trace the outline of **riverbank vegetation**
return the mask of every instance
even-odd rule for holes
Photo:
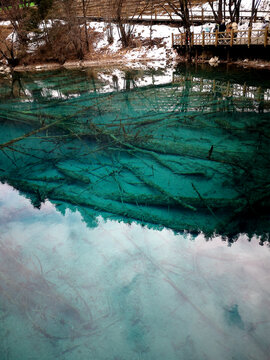
[[[243,29],[250,24],[258,28],[268,20],[260,17],[254,25],[259,7],[263,2],[263,9],[267,9],[267,2],[252,1],[248,18],[240,18],[242,8],[250,0],[203,2],[199,4],[184,0],[172,0],[168,1],[148,0],[143,2],[139,0],[103,0],[99,6],[94,2],[87,0],[39,0],[32,2],[25,0],[15,0],[11,3],[6,0],[0,0],[0,17],[6,21],[0,23],[0,61],[11,68],[20,65],[27,65],[45,63],[56,63],[63,64],[68,61],[96,60],[112,58],[143,59],[171,61],[177,57],[176,52],[172,49],[171,36],[180,32],[186,32],[185,43],[187,57],[190,61],[191,32],[214,31],[214,27],[225,18],[230,22],[239,21],[239,28]],[[203,16],[207,10],[210,23],[204,24]],[[197,14],[200,8],[202,18],[200,23]],[[165,50],[161,56],[161,49]]]

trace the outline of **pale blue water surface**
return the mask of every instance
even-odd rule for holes
[[[258,73],[207,69],[198,67],[173,70],[91,69],[14,75],[0,79],[0,360],[140,360],[269,360],[270,303],[269,296],[270,267],[268,238],[270,212],[269,161],[270,123],[270,83],[265,73]]]
[[[49,201],[44,203],[39,210],[32,207],[31,202],[6,185],[0,187],[1,205],[0,211],[1,225],[0,258],[1,290],[1,359],[184,359],[269,359],[269,329],[270,325],[269,300],[269,283],[270,277],[269,248],[258,245],[258,238],[248,242],[244,235],[231,246],[219,238],[207,242],[202,234],[197,237],[182,234],[176,235],[170,230],[152,230],[135,223],[129,225],[122,222],[98,220],[97,228],[88,228],[80,213],[68,211],[62,216]]]

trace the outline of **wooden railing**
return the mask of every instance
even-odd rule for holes
[[[150,18],[160,21],[165,20],[170,20],[180,22],[182,21],[180,17],[174,13],[171,6],[169,6],[167,0],[126,0],[123,4],[121,11],[123,18],[127,18],[137,16],[143,20],[147,20]],[[101,18],[105,18],[109,16],[113,16],[112,1],[110,0],[94,0],[86,2],[86,14],[89,18],[94,17]],[[205,10],[199,6],[203,3],[196,0],[192,0],[190,4],[194,7],[190,9],[190,17],[191,23],[206,22],[215,22],[212,10]],[[257,19],[263,19],[268,14],[269,16],[269,11],[257,11],[254,21]],[[251,14],[251,10],[243,10],[239,14],[240,18],[250,18]],[[75,0],[77,3],[77,11],[80,17],[82,15],[82,0]],[[228,11],[226,11],[225,20],[230,20],[230,15]],[[176,7],[179,7],[179,0],[172,0]]]
[[[151,16],[154,20],[161,20],[165,18],[177,21],[177,20],[181,22],[181,18],[173,12],[172,8],[166,3],[162,5],[162,4],[155,4],[151,7],[150,5],[146,5],[143,11],[140,15],[141,19],[146,18]],[[214,22],[215,24],[215,19],[212,10],[205,10],[202,8],[194,10],[191,7],[190,12],[190,19],[191,23],[197,23]],[[265,18],[265,16],[269,15],[269,11],[258,11],[255,15],[253,21],[256,22],[256,20],[261,20]],[[239,12],[239,19],[249,19],[252,14],[251,10],[243,10]],[[229,12],[227,11],[224,18],[225,20],[229,21],[231,20]]]
[[[187,40],[191,46],[213,46],[226,45],[230,46],[239,45],[245,45],[249,47],[251,45],[262,45],[265,47],[270,45],[270,36],[269,29],[267,28],[259,30],[254,30],[250,28],[247,30],[242,30],[236,31],[232,30],[229,32],[208,32],[202,31],[202,33],[197,34],[191,33],[191,38]],[[172,46],[185,46],[186,42],[186,32],[181,34],[177,34],[172,36]]]
[[[202,96],[211,93],[219,92],[220,96],[224,97],[233,96],[234,99],[244,100],[247,99],[253,100],[257,102],[264,101],[270,104],[270,88],[265,89],[261,87],[251,86],[247,85],[246,83],[242,84],[232,83],[230,81],[224,82],[213,79],[209,79],[201,78],[195,75],[184,76],[181,74],[173,74],[173,83],[183,87],[183,88],[187,85],[189,88],[189,92],[193,94],[199,94]],[[253,106],[254,105],[250,103],[245,105]]]
[[[172,8],[168,4],[166,0],[127,0],[123,3],[123,7],[121,10],[122,18],[137,18],[143,20],[149,20],[150,18],[157,21],[165,21],[182,22],[181,18],[173,12]],[[115,17],[111,0],[92,0],[85,2],[86,6],[86,16],[90,18],[110,19]],[[190,17],[191,23],[196,23],[215,22],[212,10],[205,10],[201,7],[202,3],[197,0],[192,0],[191,2],[192,6],[190,10]],[[82,0],[74,0],[75,9],[74,9],[79,17],[83,17],[82,4]],[[265,18],[266,15],[269,15],[269,11],[257,11],[254,21]],[[250,18],[251,14],[251,11],[243,10],[239,12],[240,18]],[[225,20],[230,20],[230,15],[228,11],[226,11]],[[176,9],[179,5],[179,0],[172,0],[176,7]],[[34,4],[36,0],[22,0],[22,2],[28,2]],[[57,10],[59,0],[54,0]],[[7,2],[12,4],[12,0],[6,0]],[[1,17],[1,10],[0,15]]]
[[[182,19],[172,11],[172,9],[167,6],[160,7],[159,5],[155,5],[152,10],[149,6],[146,6],[144,10],[140,14],[140,18],[143,20],[147,20],[151,17],[153,19],[158,21],[162,21],[169,20],[175,22],[182,22]],[[193,12],[191,9],[190,14],[190,20],[191,24],[205,23],[209,22],[210,23],[215,23],[215,19],[212,11],[208,10],[208,11],[201,9]],[[265,16],[269,15],[269,11],[260,11],[254,16],[253,21],[254,23],[258,20],[264,20]],[[239,17],[239,18],[244,19],[248,19],[252,16],[251,11],[241,11]],[[224,18],[226,22],[231,21],[230,15],[227,11]],[[102,9],[101,12],[102,14]]]
[[[203,8],[195,10],[191,10],[193,9],[191,7],[190,14],[191,22],[193,22],[197,20],[201,20],[203,22],[215,22],[215,21],[212,10],[204,10]],[[264,19],[266,15],[269,15],[269,11],[261,10],[263,11],[257,11],[254,17],[254,21]],[[252,14],[251,10],[241,10],[239,13],[239,19],[248,19],[250,18]],[[230,15],[230,14],[227,10],[225,14],[224,20],[231,20]]]

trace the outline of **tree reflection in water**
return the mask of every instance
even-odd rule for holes
[[[95,225],[97,215],[129,222],[133,220],[156,227],[167,227],[177,231],[203,232],[208,236],[218,233],[231,239],[240,232],[253,236],[254,232],[267,238],[269,230],[269,121],[270,87],[267,81],[246,77],[245,82],[238,73],[232,73],[232,80],[228,80],[229,75],[218,72],[189,69],[174,74],[172,83],[166,71],[108,70],[90,70],[16,75],[17,81],[11,80],[11,93],[7,81],[3,81],[1,110],[1,181],[6,182],[27,195],[37,208],[46,198],[55,203],[60,211],[77,208],[90,226]],[[13,91],[15,82],[24,90]]]

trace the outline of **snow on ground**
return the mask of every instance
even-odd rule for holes
[[[98,51],[106,50],[108,54],[117,54],[120,50],[122,59],[124,59],[132,66],[137,66],[139,61],[147,60],[149,65],[155,68],[165,67],[168,60],[173,61],[177,56],[176,51],[172,49],[172,34],[178,34],[180,29],[164,25],[152,25],[152,40],[160,39],[160,45],[148,46],[138,46],[134,48],[122,49],[120,38],[116,25],[112,23],[112,31],[114,42],[109,46],[106,33],[107,24],[103,22],[92,22],[88,24],[89,28],[93,29],[102,36],[95,45],[95,49]],[[138,43],[142,42],[150,38],[150,26],[146,25],[138,24],[134,26],[133,34],[135,41],[138,40]]]
[[[11,24],[11,22],[9,21],[0,21],[0,26],[10,26]]]
[[[144,68],[147,61],[147,66],[155,69],[164,68],[169,65],[173,66],[177,57],[176,51],[172,49],[172,34],[177,34],[184,29],[165,25],[153,25],[151,29],[150,25],[136,24],[134,27],[133,35],[137,45],[135,48],[123,49],[121,43],[119,33],[115,24],[112,24],[113,43],[108,45],[108,24],[101,22],[89,22],[88,27],[90,31],[92,30],[100,34],[93,45],[97,53],[104,54],[108,57],[119,58],[125,62],[127,66]],[[214,22],[198,26],[192,26],[191,31],[198,35],[201,31],[212,32],[215,26]],[[210,4],[206,3],[201,6],[193,7],[191,13],[195,14],[203,8],[206,13],[212,14]],[[252,0],[242,0],[241,7],[241,11],[251,11]],[[261,0],[259,11],[270,11],[270,0]],[[248,27],[248,19],[242,19],[237,30],[246,30]],[[150,34],[157,45],[152,46],[144,44],[150,38]],[[258,22],[252,25],[254,29],[260,29],[264,26],[262,22]],[[1,21],[0,26],[7,26],[11,23],[7,21]],[[51,26],[50,20],[46,24],[47,27]],[[42,27],[46,26],[42,23]]]
[[[173,65],[177,57],[176,51],[172,49],[172,34],[178,34],[185,30],[182,28],[172,27],[168,25],[152,25],[152,39],[160,39],[160,44],[152,46],[138,46],[134,48],[122,49],[120,38],[116,27],[113,23],[112,27],[114,42],[109,46],[106,35],[106,24],[102,22],[92,22],[88,25],[103,36],[95,45],[96,50],[99,51],[106,49],[108,55],[120,54],[122,60],[126,60],[128,66],[135,67],[144,67],[142,61],[147,61],[147,65],[156,69],[161,68],[165,68],[169,63]],[[134,38],[138,39],[142,42],[150,38],[150,26],[148,25],[137,24],[134,28]],[[209,23],[204,25],[194,26],[191,27],[191,31],[199,35],[203,30],[207,32],[212,32],[216,24],[214,23]],[[245,18],[238,26],[238,30],[247,30],[249,25],[249,20]],[[253,29],[261,29],[265,26],[263,22],[257,22],[253,24]],[[241,36],[240,32],[237,36]]]
[[[151,65],[154,67],[165,67],[167,59],[173,61],[177,56],[176,51],[172,49],[172,34],[178,34],[179,32],[178,28],[174,28],[166,25],[153,25],[152,28],[152,39],[158,38],[162,40],[160,45],[155,45],[152,47],[146,46],[142,46],[138,48],[128,51],[125,57],[128,61],[138,60],[146,58],[152,62]],[[148,26],[139,24],[135,27],[134,32],[135,37],[140,37],[145,40],[150,38],[150,27]]]
[[[117,29],[115,24],[113,24],[113,31],[114,43],[108,46],[108,42],[106,38],[106,24],[102,22],[92,22],[88,26],[105,35],[96,45],[96,50],[100,50],[107,48],[108,53],[115,54],[120,52],[123,59],[127,60],[129,66],[137,66],[139,61],[147,59],[149,65],[154,68],[165,67],[168,62],[173,63],[177,56],[177,52],[172,49],[172,34],[179,34],[180,31],[183,32],[183,28],[172,27],[167,25],[152,25],[152,38],[159,38],[163,40],[160,46],[155,45],[150,48],[149,46],[141,46],[125,51],[122,48]],[[252,0],[242,0],[240,11],[241,22],[238,26],[238,30],[244,30],[248,29],[249,23],[249,19],[244,16],[251,15],[244,12],[246,11],[251,12]],[[134,28],[134,37],[145,40],[150,38],[150,26],[148,25],[137,24]],[[269,15],[265,14],[265,10],[270,12],[270,0],[261,0],[258,10],[257,16],[262,16],[268,21]],[[210,23],[191,27],[191,31],[199,35],[203,30],[207,32],[212,32],[216,24],[214,23]],[[207,2],[201,6],[193,7],[192,10],[193,16],[196,12],[201,13],[202,7],[204,10],[206,15],[212,15],[212,11],[208,2]],[[252,25],[254,29],[262,29],[264,26],[263,22],[258,21]],[[229,17],[228,8],[225,15]],[[157,17],[162,18],[166,18],[166,15]],[[260,11],[264,11],[264,13],[260,13]]]

